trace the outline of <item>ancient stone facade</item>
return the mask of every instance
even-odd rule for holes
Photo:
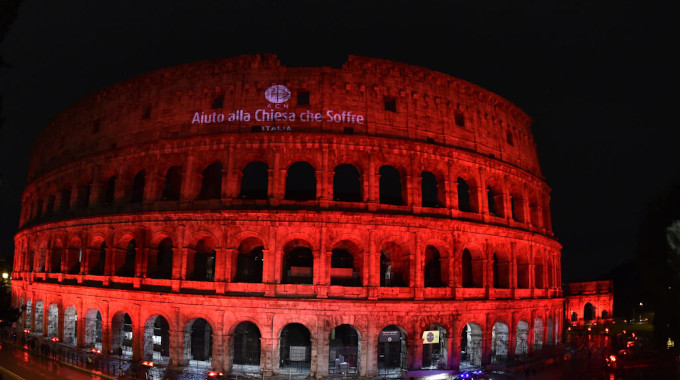
[[[609,321],[613,318],[613,281],[609,280],[605,281],[596,281],[572,283],[565,284],[565,315],[568,324],[575,325],[581,325]]]
[[[362,376],[399,375],[406,370],[453,370],[486,365],[525,355],[560,342],[563,307],[560,272],[560,246],[551,233],[548,187],[541,176],[528,116],[503,98],[464,81],[419,67],[354,56],[341,68],[291,68],[282,66],[274,56],[245,56],[173,67],[146,74],[98,92],[64,111],[47,126],[35,144],[16,242],[13,282],[14,303],[27,306],[21,323],[34,333],[58,337],[68,345],[100,347],[106,353],[165,363],[172,366],[199,365],[236,372],[275,374],[290,372],[321,377],[346,374]]]

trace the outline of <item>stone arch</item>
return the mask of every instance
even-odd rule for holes
[[[44,317],[43,312],[44,314],[44,308],[43,301],[41,300],[37,300],[35,306],[35,327],[34,331],[37,333],[42,333],[43,331]]]
[[[308,161],[298,161],[288,166],[285,185],[285,194],[284,199],[289,200],[302,201],[315,200],[317,196],[316,193],[316,188],[317,182],[315,168]]]
[[[450,281],[449,276],[451,271],[450,268],[451,261],[447,250],[445,249],[446,245],[442,242],[438,242],[430,241],[428,245],[426,245],[424,256],[424,287],[447,287]]]
[[[85,348],[86,347],[94,348],[102,350],[102,316],[98,309],[88,309],[85,314],[84,329],[84,338],[83,340]]]
[[[427,170],[421,172],[420,179],[421,177],[421,205],[424,207],[432,207],[437,208],[446,206],[446,190],[444,186],[444,177]]]
[[[516,184],[510,187],[510,204],[511,208],[510,213],[512,220],[523,223],[527,221],[527,216],[525,213],[525,205],[526,201],[525,198],[524,191],[521,185]]]
[[[588,302],[584,305],[583,310],[583,321],[588,322],[596,319],[596,316],[595,309],[594,305],[589,302]]]
[[[578,321],[578,316],[576,312],[574,311],[572,311],[570,318],[571,321],[574,322]]]
[[[398,205],[406,205],[407,203],[405,177],[403,169],[402,171],[391,165],[382,165],[379,170],[379,201],[381,204]]]
[[[75,305],[71,305],[64,310],[64,322],[63,339],[63,343],[70,346],[76,346],[77,342],[77,322],[78,324],[77,311]]]
[[[241,183],[240,187],[239,198],[246,199],[268,199],[268,193],[269,167],[264,161],[252,161],[246,164],[242,170]]]
[[[112,319],[111,328],[111,347],[114,353],[123,357],[133,357],[133,339],[139,339],[134,337],[133,336],[133,322],[131,316],[126,312],[120,311],[115,313]]]
[[[492,364],[505,362],[507,358],[508,354],[508,348],[509,330],[507,324],[500,321],[496,321],[492,327],[491,346],[491,362]]]
[[[362,202],[362,188],[361,175],[358,169],[354,165],[347,163],[346,163],[335,166],[333,180],[333,200],[344,202]]]
[[[261,239],[252,236],[246,238],[240,242],[236,259],[236,264],[231,267],[235,269],[234,277],[234,282],[257,283],[261,283],[263,280],[263,276],[264,244]]]
[[[142,169],[134,175],[132,186],[130,198],[130,203],[142,203],[144,200],[144,194],[146,183],[146,170]]]
[[[542,318],[538,317],[537,316],[534,320],[534,329],[533,350],[535,351],[539,351],[542,349],[543,345],[543,322]]]
[[[58,273],[62,271],[62,262],[64,254],[63,242],[59,238],[55,238],[53,242],[50,254],[50,273]]]
[[[394,325],[389,325],[382,329],[379,334],[377,351],[378,363],[378,371],[380,376],[401,375],[402,371],[406,369],[408,356],[407,345],[407,336],[405,330],[398,326]]]
[[[48,309],[47,332],[46,332],[48,337],[57,337],[58,333],[59,319],[59,310],[58,306],[56,302],[49,303]]]
[[[547,317],[547,339],[546,341],[548,346],[549,346],[553,345],[554,341],[553,336],[553,321],[551,317]]]
[[[116,188],[118,180],[117,173],[112,175],[108,176],[108,178],[104,180],[103,202],[104,206],[109,206],[113,205],[116,200],[115,198]]]
[[[219,162],[214,162],[209,165],[202,171],[201,180],[201,188],[198,196],[198,200],[203,200],[220,199],[222,190],[222,164]]]
[[[174,254],[174,243],[171,237],[168,236],[161,239],[156,246],[156,249],[147,249],[146,251],[148,255],[147,260],[147,276],[151,278],[160,279],[171,279],[172,277]]]
[[[46,267],[47,255],[47,242],[44,240],[42,240],[39,245],[37,252],[36,269],[35,269],[37,273],[45,272]]]
[[[114,250],[113,261],[113,272],[115,276],[132,277],[135,275],[135,269],[137,250],[138,244],[134,234],[126,232],[119,239],[117,249]]]
[[[504,199],[503,188],[494,178],[486,180],[486,189],[488,213],[496,217],[505,218]]]
[[[181,191],[183,172],[183,168],[180,166],[171,166],[167,171],[165,175],[163,186],[163,190],[161,196],[162,200],[173,201],[179,201],[181,197]]]
[[[342,324],[333,328],[329,335],[329,375],[359,374],[361,343],[361,338],[357,329],[353,326],[349,324]]]
[[[211,367],[213,339],[212,332],[213,330],[211,325],[206,319],[198,317],[190,320],[185,324],[184,331],[184,343],[183,356],[187,364],[194,365],[191,361],[196,361],[195,366],[202,366]]]
[[[426,332],[423,332],[422,355],[422,369],[447,369],[448,347],[448,334],[446,329],[442,326],[438,324],[430,324]]]
[[[232,370],[244,373],[259,374],[261,354],[261,332],[257,325],[250,321],[242,321],[235,326],[233,331],[232,348],[233,357],[232,360],[233,366]]]
[[[332,245],[330,265],[330,277],[331,285],[352,286],[361,286],[362,282],[363,256],[360,248],[353,240],[341,240]]]
[[[215,267],[217,256],[216,250],[219,246],[218,240],[213,234],[201,232],[194,235],[195,244],[190,245],[190,248],[187,252],[187,263],[185,277],[186,279],[196,281],[214,281],[215,277]]]
[[[311,246],[306,240],[294,239],[284,245],[283,252],[284,252],[282,270],[283,268],[282,279],[282,283],[299,284],[313,284],[314,256]]]
[[[482,362],[482,347],[483,331],[479,324],[473,322],[469,322],[463,327],[460,339],[461,339],[460,346],[461,351],[460,364],[460,369],[461,371],[472,368],[481,368]]]
[[[67,274],[76,274],[80,273],[83,254],[82,239],[78,236],[72,236],[69,240],[68,246],[66,252],[66,256],[64,261],[66,262],[65,268]]]
[[[290,323],[283,327],[279,334],[279,367],[283,374],[288,370],[298,373],[309,373],[311,368],[311,333],[307,327],[299,323]]]
[[[510,276],[511,262],[510,255],[506,252],[501,250],[494,253],[492,257],[493,281],[493,287],[499,289],[507,289],[511,287],[510,280]]]
[[[528,341],[529,325],[527,321],[523,320],[519,320],[517,324],[516,331],[515,356],[518,357],[525,357],[528,353]]]
[[[105,275],[106,252],[107,246],[105,238],[102,235],[98,234],[91,239],[90,247],[87,251],[87,273],[93,275]]]
[[[485,279],[484,272],[484,253],[479,249],[472,246],[467,246],[462,250],[461,258],[462,286],[466,288],[483,288]]]
[[[601,318],[603,319],[607,319],[609,318],[609,314],[607,310],[602,310],[601,314]]]
[[[158,314],[154,314],[147,319],[144,325],[144,340],[143,344],[144,352],[144,360],[152,361],[158,363],[167,364],[169,361],[169,354],[170,346],[169,331],[170,327],[167,319],[165,316]]]
[[[24,321],[24,327],[30,329],[31,327],[31,319],[33,306],[32,303],[32,299],[28,298],[26,301],[26,309],[25,313],[26,317]]]
[[[394,241],[387,241],[382,244],[380,251],[381,255],[380,260],[380,276],[381,286],[394,287],[408,287],[410,284],[410,253],[407,246],[398,243]]]

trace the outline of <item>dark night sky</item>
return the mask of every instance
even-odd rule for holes
[[[553,227],[563,246],[563,281],[593,280],[634,256],[636,230],[647,203],[680,179],[678,144],[678,48],[678,9],[646,2],[614,1],[501,1],[487,2],[363,1],[242,1],[187,2],[149,1],[24,1],[0,46],[0,54],[8,66],[0,70],[3,121],[0,136],[0,255],[10,255],[19,219],[20,195],[25,185],[30,147],[37,134],[55,114],[79,99],[118,81],[166,66],[241,54],[274,53],[288,66],[340,66],[350,54],[395,60],[430,68],[473,82],[514,102],[534,119],[533,129],[544,174],[552,190]]]

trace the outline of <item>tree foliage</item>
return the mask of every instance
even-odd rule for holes
[[[669,337],[680,343],[680,185],[675,185],[668,193],[654,200],[648,207],[646,217],[640,227],[638,240],[637,257],[644,287],[649,301],[655,312],[655,342],[660,345],[666,342]]]

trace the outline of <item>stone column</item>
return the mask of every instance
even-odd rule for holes
[[[113,353],[112,340],[112,323],[102,320],[102,352],[110,354]]]
[[[212,338],[212,369],[219,371],[224,371],[224,346],[223,348],[224,337],[219,330],[212,330],[211,336]]]
[[[413,354],[407,356],[410,358],[407,369],[421,369],[422,367],[423,341],[420,334],[423,332],[416,330],[415,336],[407,340],[408,344],[408,352]]]
[[[184,334],[183,330],[179,330],[169,329],[169,362],[168,366],[171,368],[179,367],[184,365],[184,359],[183,355],[184,347]]]
[[[260,354],[260,367],[263,372],[265,377],[269,377],[273,376],[276,362],[276,356],[274,352],[274,343],[273,339],[261,337],[260,340],[260,345],[261,349]]]

